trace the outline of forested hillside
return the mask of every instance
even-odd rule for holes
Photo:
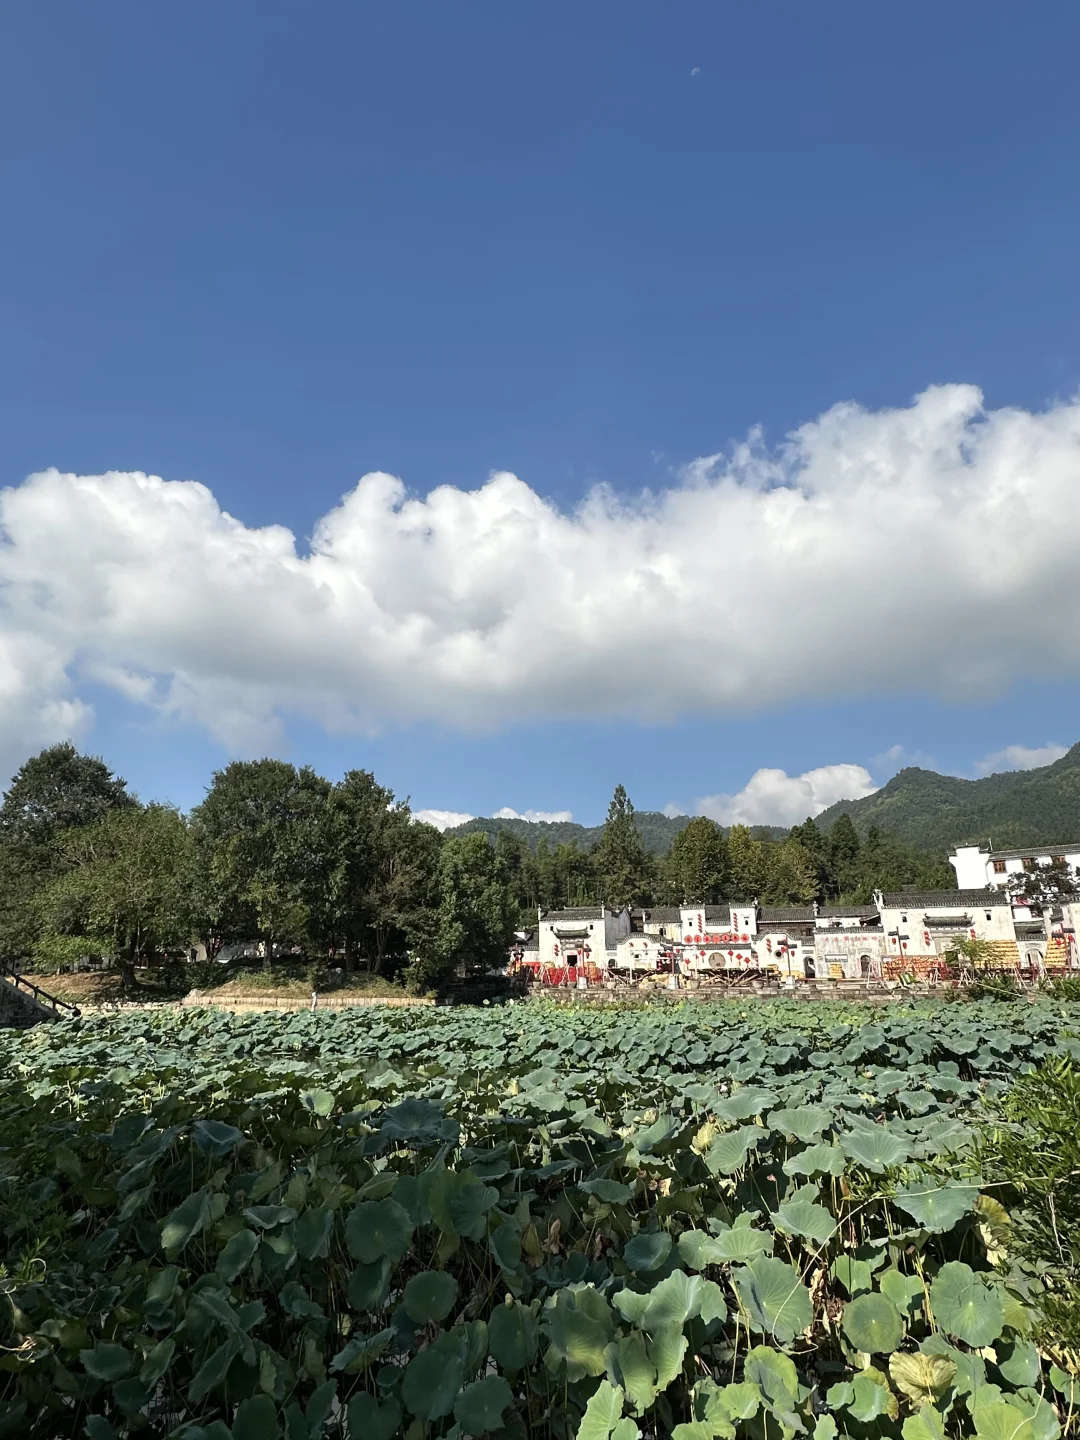
[[[820,828],[828,829],[842,813],[850,816],[858,833],[865,836],[872,826],[920,849],[942,851],[960,843],[991,840],[999,849],[1080,839],[1080,744],[1076,744],[1058,762],[1031,770],[996,774],[977,780],[967,780],[917,768],[903,769],[878,791],[862,800],[838,802],[816,819]]]
[[[522,840],[534,854],[542,841],[550,848],[568,844],[588,850],[598,843],[603,833],[603,824],[589,827],[573,822],[543,822],[504,818],[476,818],[444,832],[450,837],[480,831],[494,838],[503,830]],[[670,817],[659,811],[634,811],[634,825],[648,854],[661,857],[670,850],[676,838],[688,824],[691,817],[684,815]],[[752,839],[764,841],[783,839],[787,832],[784,827],[755,826],[749,828]]]

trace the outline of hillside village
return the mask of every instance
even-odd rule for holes
[[[1037,899],[1019,894],[1016,879],[1040,870],[1080,877],[1080,841],[1036,849],[1000,850],[974,845],[957,847],[948,858],[957,876],[957,890],[876,892],[871,904],[761,905],[754,901],[724,905],[687,904],[676,907],[576,907],[538,912],[536,930],[519,932],[510,956],[512,965],[539,978],[575,979],[577,974],[612,972],[632,977],[638,974],[763,971],[785,980],[882,978],[898,974],[931,975],[956,955],[959,942],[976,942],[972,948],[986,963],[1036,972],[1080,965],[1077,943],[1080,897]]]

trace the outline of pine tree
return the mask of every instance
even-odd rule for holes
[[[617,909],[647,900],[651,887],[651,864],[634,821],[634,808],[622,784],[615,789],[602,834],[593,855],[601,889],[602,902],[612,909]]]

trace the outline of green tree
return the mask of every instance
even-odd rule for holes
[[[113,774],[101,759],[82,755],[67,742],[46,748],[17,770],[0,806],[0,957],[10,960],[28,957],[42,935],[38,897],[64,870],[66,863],[62,846],[63,837],[74,828],[90,825],[114,810],[134,807],[137,801],[127,792],[125,782]]]
[[[1037,862],[1008,878],[1008,890],[1014,901],[1039,908],[1071,901],[1080,896],[1080,881],[1076,873],[1064,858],[1059,857],[1044,865]]]
[[[275,759],[247,762],[235,761],[214,774],[207,796],[191,814],[206,925],[216,939],[259,938],[265,945],[268,964],[277,943],[303,943],[309,939],[313,919],[325,913],[328,869],[326,810],[331,785],[307,766],[301,769]]]
[[[749,828],[744,825],[735,825],[729,830],[727,838],[730,883],[730,897],[735,900],[752,900],[764,894],[768,879],[767,870],[766,843],[753,840]]]
[[[663,866],[665,888],[675,904],[718,903],[726,897],[729,877],[728,847],[721,827],[707,817],[699,816],[692,819],[676,837]]]
[[[781,843],[764,846],[765,882],[760,898],[766,903],[779,904],[811,904],[818,894],[818,876],[814,858],[800,842],[789,839]]]
[[[424,937],[416,950],[410,974],[415,984],[428,987],[458,970],[482,972],[505,965],[515,926],[516,914],[512,891],[500,871],[494,848],[485,834],[476,832],[453,837],[443,843],[439,871],[439,902],[432,933]]]
[[[118,966],[127,989],[136,985],[136,967],[155,963],[190,942],[195,918],[192,877],[193,848],[185,819],[174,809],[160,805],[115,808],[94,823],[65,830],[59,841],[65,863],[63,873],[42,891],[38,901],[42,924],[34,959],[45,968],[57,968],[84,956],[100,957]]]
[[[396,802],[392,791],[378,784],[369,771],[353,770],[332,788],[325,811],[321,850],[326,866],[313,877],[313,887],[321,899],[313,906],[313,928],[325,948],[342,944],[347,970],[359,963],[375,974],[405,964],[411,935],[415,940],[424,930],[423,917],[438,905],[438,869],[441,837],[431,826],[415,823],[406,802]]]
[[[601,837],[593,853],[593,859],[601,890],[601,902],[614,910],[647,900],[651,889],[652,867],[634,821],[634,808],[622,784],[615,788]]]

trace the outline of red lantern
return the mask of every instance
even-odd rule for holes
[[[702,937],[700,933],[694,935],[694,943],[699,944],[701,943]]]
[[[924,945],[929,946],[931,938],[929,932],[924,930],[923,935],[923,941]]]
[[[969,933],[972,940],[976,940],[976,932],[974,928],[972,928]]]
[[[772,943],[771,938],[766,941],[767,950],[771,955],[772,949]]]
[[[742,934],[742,940],[744,943],[748,942],[749,938],[748,934]]]

